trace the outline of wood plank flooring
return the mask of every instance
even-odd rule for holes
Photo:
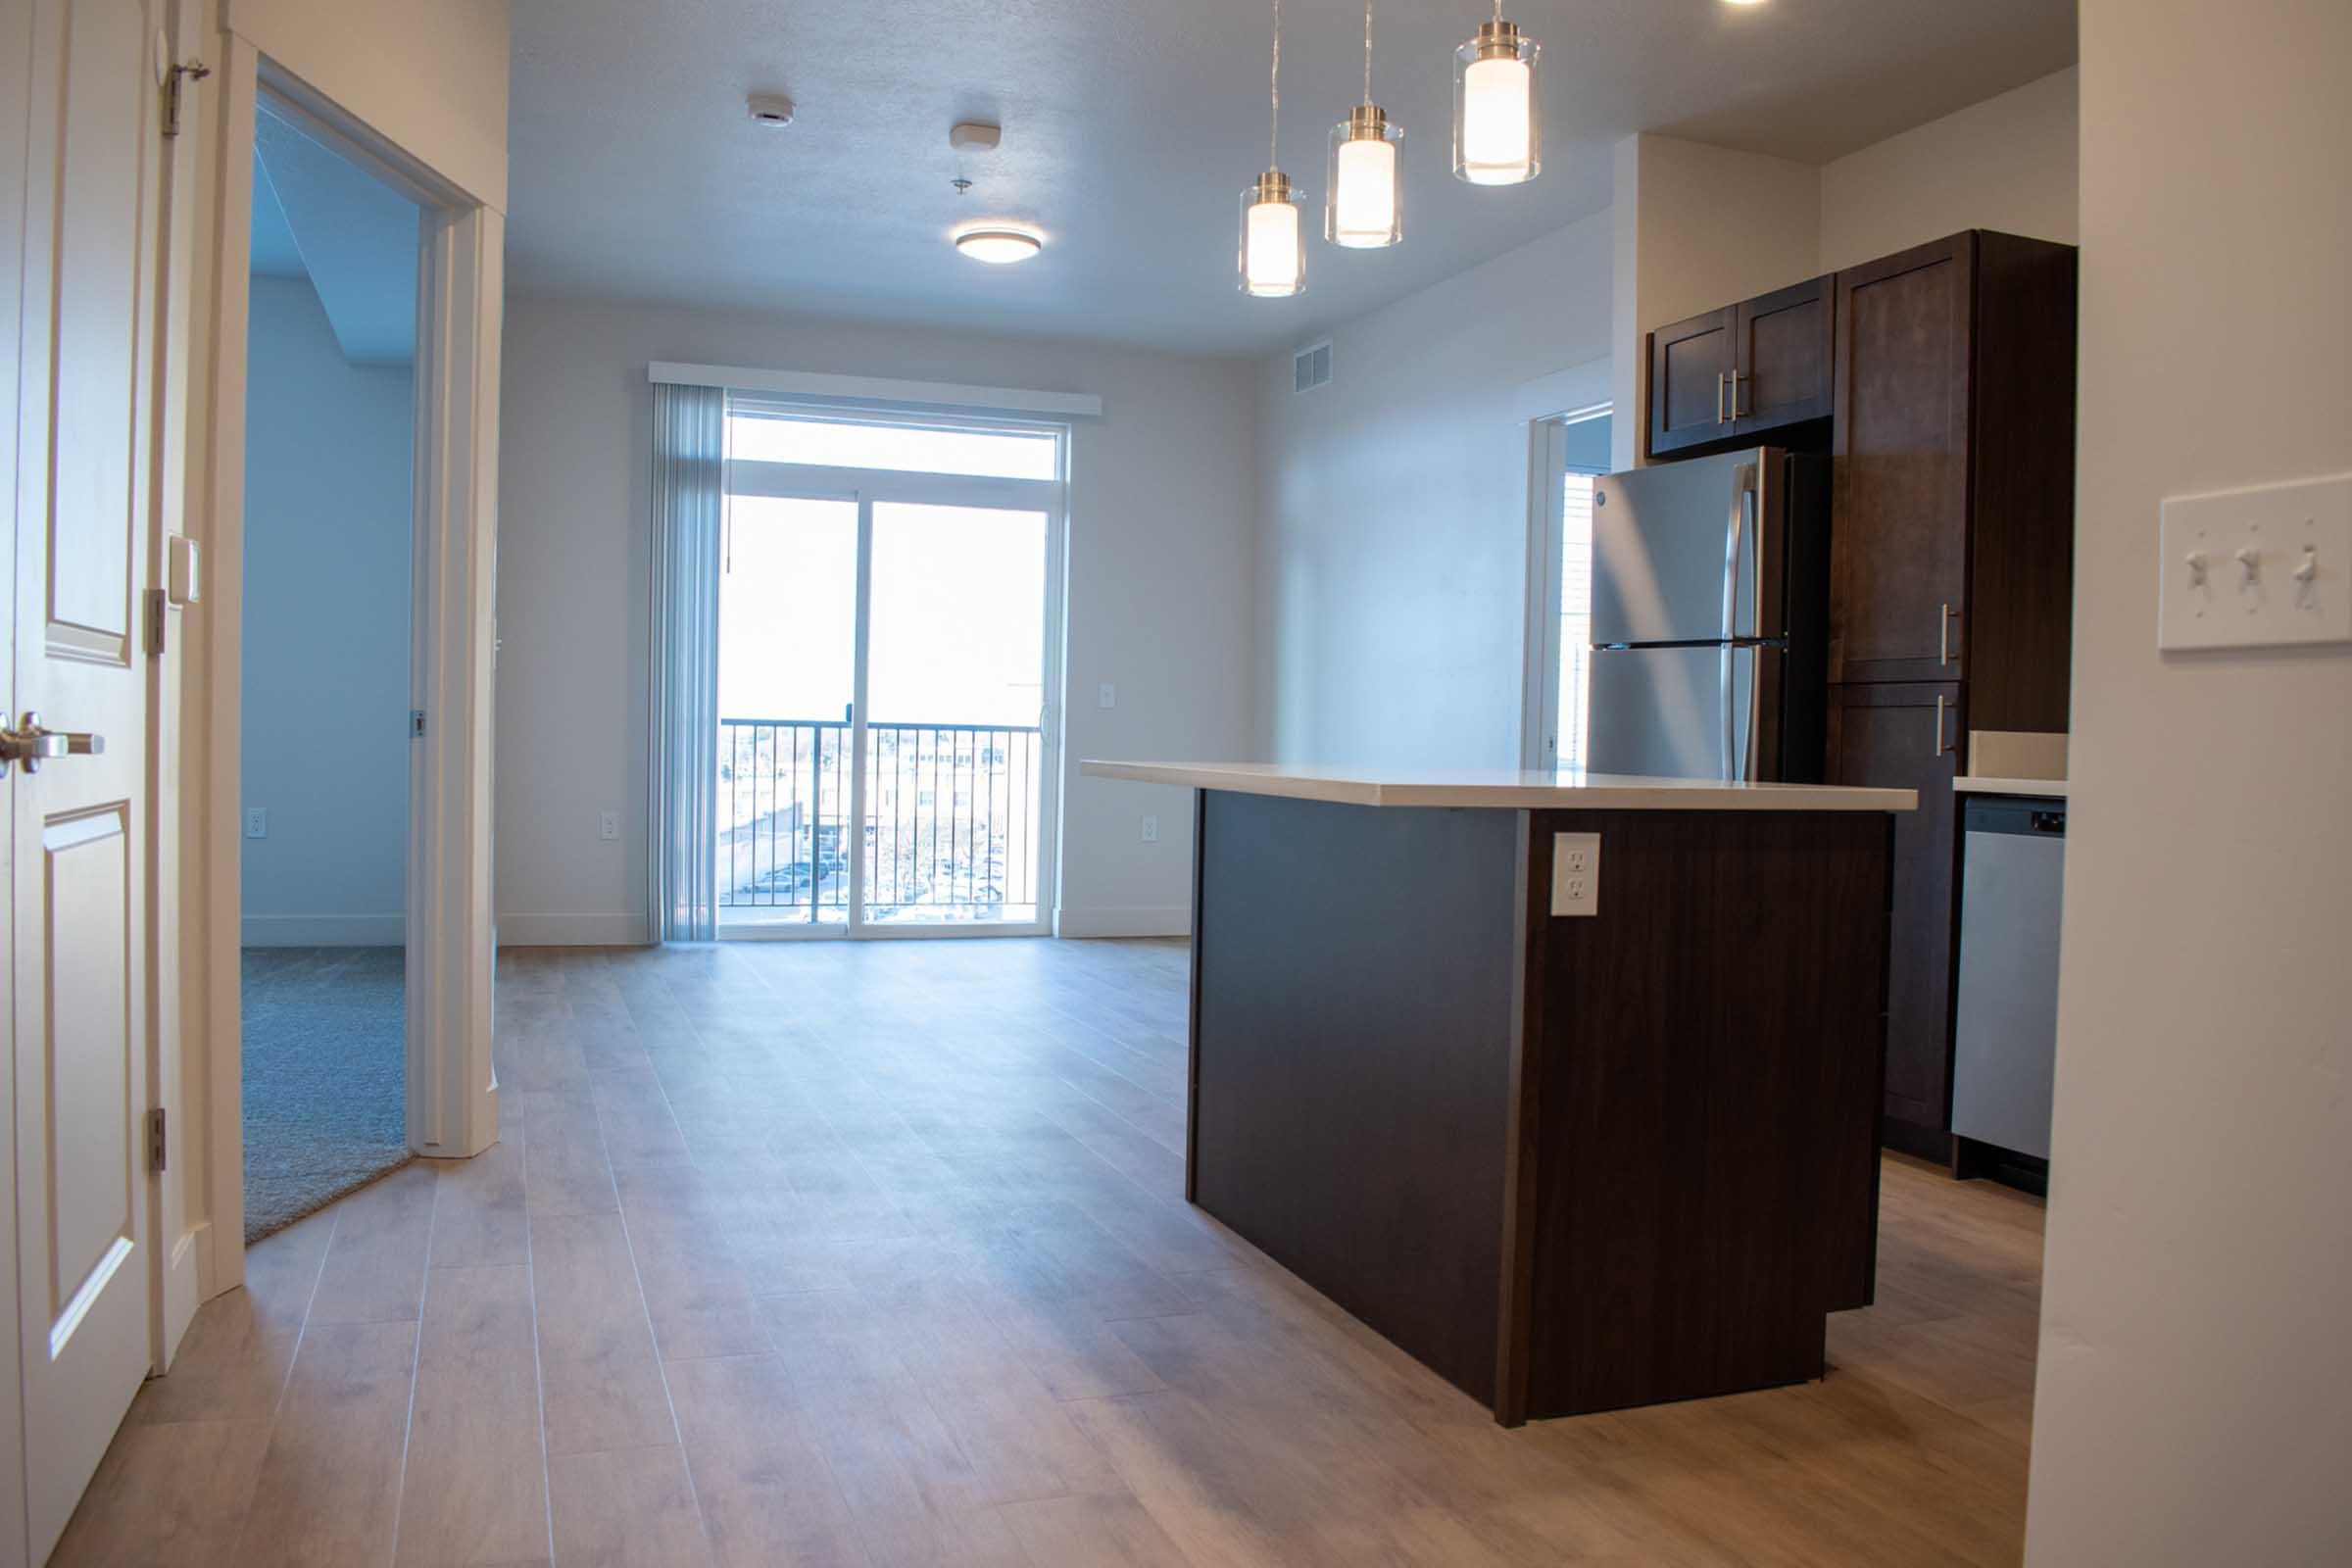
[[[2020,1555],[2041,1247],[2037,1202],[1889,1156],[1878,1306],[1832,1320],[1832,1376],[1799,1388],[1502,1431],[1479,1408],[1181,1200],[1187,955],[1181,943],[989,942],[739,945],[661,951],[514,951],[501,955],[498,1009],[504,1143],[471,1163],[416,1163],[255,1248],[246,1288],[204,1306],[171,1375],[144,1388],[55,1558],[59,1563],[506,1565],[970,1565],[2014,1563]]]

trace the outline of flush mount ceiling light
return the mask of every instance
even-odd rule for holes
[[[960,253],[975,260],[993,265],[1006,265],[1030,259],[1042,250],[1045,235],[1025,225],[1002,222],[986,222],[962,226],[955,231],[952,240]]]
[[[1304,270],[1299,216],[1290,179],[1278,167],[1279,78],[1281,44],[1280,0],[1273,0],[1274,26],[1270,85],[1271,120],[1269,168],[1242,196],[1241,239],[1239,257],[1239,288],[1251,297],[1278,298],[1295,296],[1302,291]]]
[[[1377,248],[1396,244],[1401,237],[1397,154],[1402,132],[1373,100],[1371,77],[1372,52],[1372,3],[1365,0],[1364,101],[1331,131],[1327,172],[1326,238],[1348,248]]]
[[[1501,17],[1501,0],[1495,0],[1494,20],[1481,24],[1476,36],[1456,49],[1453,172],[1456,177],[1475,184],[1495,185],[1522,183],[1537,176],[1541,168],[1536,65],[1541,47]]]

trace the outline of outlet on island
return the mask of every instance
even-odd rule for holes
[[[1147,844],[1157,844],[1159,835],[1159,818],[1155,815],[1148,814],[1142,817],[1142,841]]]

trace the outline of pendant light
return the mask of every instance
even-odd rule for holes
[[[1395,244],[1402,237],[1397,154],[1402,132],[1373,100],[1371,81],[1372,52],[1372,0],[1365,0],[1364,101],[1331,131],[1327,172],[1326,238],[1348,248],[1377,248]]]
[[[1541,169],[1540,126],[1535,67],[1541,47],[1501,18],[1501,0],[1495,0],[1494,19],[1481,24],[1476,36],[1456,49],[1453,172],[1456,177],[1477,185],[1519,184],[1536,177]]]
[[[1242,194],[1242,220],[1239,268],[1241,291],[1253,297],[1288,298],[1302,292],[1304,280],[1304,248],[1301,241],[1299,217],[1290,178],[1278,169],[1279,80],[1281,42],[1280,0],[1273,0],[1274,32],[1270,77],[1271,119],[1269,169]]]

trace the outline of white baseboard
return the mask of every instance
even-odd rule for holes
[[[646,915],[635,913],[525,913],[506,912],[496,917],[495,940],[500,947],[642,946],[650,942]]]
[[[1065,939],[1124,938],[1190,936],[1192,912],[1188,904],[1178,906],[1059,907],[1055,915],[1055,935]]]
[[[251,948],[295,947],[399,947],[406,942],[406,917],[398,912],[367,915],[244,915],[241,924],[241,945]]]

